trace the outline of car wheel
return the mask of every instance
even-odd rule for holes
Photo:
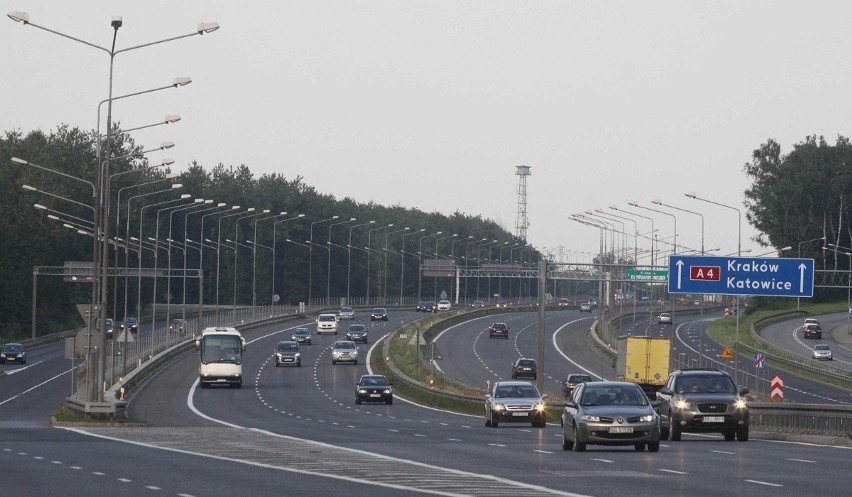
[[[572,450],[574,446],[574,445],[573,441],[569,440],[563,430],[562,441],[562,446],[563,450]]]
[[[200,382],[200,388],[205,389],[209,386],[206,383],[202,382]]]
[[[491,415],[491,426],[494,427],[498,427],[499,423],[497,418],[495,414],[493,412]]]
[[[661,428],[661,440],[668,440],[669,438],[669,429],[667,428]]]
[[[232,385],[234,387],[232,388],[240,389],[241,387],[241,382],[237,383],[236,383]]]
[[[357,359],[353,361],[353,364],[356,365],[358,364],[358,360]]]
[[[649,442],[647,445],[649,453],[650,452],[659,452],[660,446],[660,442],[658,441],[656,442]]]
[[[670,428],[670,441],[681,441],[681,429],[676,423],[670,416],[671,423]]]
[[[584,452],[586,448],[586,444],[579,441],[578,430],[575,424],[573,430],[574,437],[574,441],[573,450],[576,452]]]
[[[485,418],[485,426],[487,427],[491,427],[491,420],[490,416],[486,413]]]
[[[356,397],[355,402],[356,405],[360,405],[362,402],[361,400]]]
[[[512,373],[511,377],[512,379],[516,379],[517,377],[518,376],[514,373]]]
[[[743,442],[748,441],[749,435],[749,428],[746,424],[746,426],[742,426],[738,428],[736,433],[736,437],[738,441]]]
[[[276,359],[275,367],[276,365],[276,368],[280,366],[280,364]]]
[[[736,431],[732,430],[730,431],[723,432],[723,434],[725,441],[733,441],[736,437]]]
[[[297,363],[297,366],[300,367],[302,366],[300,359]]]
[[[336,362],[338,361],[332,360],[332,364],[335,365],[336,365]]]
[[[645,450],[645,444],[643,443],[635,443],[634,446],[635,451],[640,451],[640,452]]]
[[[393,403],[393,399],[392,397],[388,399],[386,403],[388,405],[392,405]]]

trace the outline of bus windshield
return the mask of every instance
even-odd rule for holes
[[[201,361],[203,364],[214,363],[226,363],[241,364],[242,342],[240,336],[228,335],[207,335],[202,338],[201,351]]]

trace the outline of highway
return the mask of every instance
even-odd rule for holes
[[[27,366],[3,365],[8,374],[0,378],[0,466],[14,469],[12,481],[4,480],[4,490],[23,495],[245,495],[326,495],[345,493],[351,495],[610,495],[625,493],[637,496],[715,494],[741,495],[772,492],[776,496],[793,496],[814,490],[812,482],[819,481],[821,491],[835,496],[846,492],[843,475],[848,471],[849,449],[765,440],[756,432],[748,443],[726,442],[719,436],[684,435],[684,442],[664,442],[659,454],[592,446],[584,454],[561,451],[559,426],[536,429],[523,425],[486,428],[481,416],[467,416],[430,409],[398,400],[392,405],[354,405],[354,383],[367,369],[364,359],[379,337],[400,324],[419,317],[412,311],[392,311],[390,323],[362,321],[370,328],[370,344],[359,346],[360,364],[331,364],[329,347],[336,337],[315,335],[313,345],[303,347],[303,368],[276,368],[271,353],[277,341],[289,338],[289,329],[304,323],[296,321],[247,330],[243,389],[196,388],[198,357],[189,351],[151,377],[145,385],[131,393],[130,415],[146,420],[146,427],[50,428],[46,420],[70,389],[69,362],[63,358],[60,344],[31,349]],[[535,313],[515,313],[499,316],[512,326],[509,340],[487,339],[488,318],[454,327],[439,339],[440,368],[472,385],[510,376],[509,363],[519,355],[535,356]],[[592,319],[575,311],[547,312],[546,392],[557,395],[560,377],[581,367],[603,377],[613,367],[585,345],[585,332]],[[671,328],[683,330],[693,317],[683,316]]]

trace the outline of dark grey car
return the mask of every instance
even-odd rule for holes
[[[294,366],[301,367],[301,356],[299,344],[294,341],[280,341],[277,346],[275,351],[276,363],[276,367],[281,366]]]
[[[534,427],[546,427],[546,406],[545,402],[546,396],[541,395],[535,385],[529,382],[521,381],[499,381],[494,384],[489,392],[485,397],[485,425],[489,427],[497,427],[500,422],[523,422],[530,423]]]
[[[665,385],[658,393],[660,403],[658,411],[662,420],[662,434],[664,439],[669,438],[673,441],[680,441],[682,432],[701,432],[722,433],[727,440],[747,441],[749,436],[749,412],[745,396],[749,393],[747,388],[738,389],[730,375],[722,371],[710,369],[686,369],[672,372]]]

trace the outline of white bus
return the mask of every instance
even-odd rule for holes
[[[206,388],[212,384],[226,384],[239,389],[242,383],[242,353],[246,347],[245,340],[236,328],[226,327],[211,327],[203,330],[201,337],[196,340],[196,350],[200,351],[199,381],[201,388]]]

